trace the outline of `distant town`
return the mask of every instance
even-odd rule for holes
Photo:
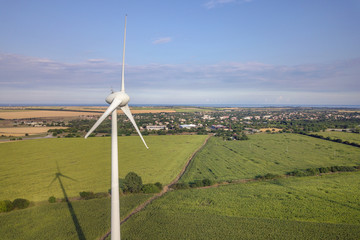
[[[241,140],[246,135],[261,132],[273,133],[286,132],[305,133],[323,131],[343,131],[359,133],[360,127],[360,111],[356,109],[301,108],[230,108],[192,107],[149,107],[139,108],[133,108],[134,113],[134,117],[143,135],[190,134],[214,134],[228,140]],[[57,108],[48,109],[42,108],[27,108],[12,110],[21,115],[9,119],[2,118],[0,127],[5,128],[22,128],[26,127],[41,128],[48,127],[47,133],[54,137],[82,137],[85,133],[101,115],[103,109],[95,108],[74,108]],[[119,113],[119,135],[128,136],[135,134],[135,131],[127,118],[123,115]],[[106,120],[108,121],[97,129],[92,136],[110,136],[110,120]],[[27,116],[21,114],[21,111],[29,111],[34,113],[38,110],[40,115]],[[10,137],[0,133],[0,137]],[[52,116],[46,115],[49,111]],[[30,135],[24,133],[24,137]]]

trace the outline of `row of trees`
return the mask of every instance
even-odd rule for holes
[[[348,172],[359,171],[360,169],[360,165],[356,165],[358,166],[341,166],[321,167],[317,168],[297,169],[293,171],[289,172],[288,172],[284,175],[289,176],[295,176],[299,177],[308,176],[313,176],[325,173],[336,172]],[[283,177],[282,175],[268,173],[264,175],[258,175],[254,178],[257,179],[262,180],[275,179]]]
[[[299,134],[301,134],[317,138],[326,140],[349,145],[357,147],[360,147],[360,144],[355,142],[350,142],[346,140],[345,141],[339,138],[332,138],[328,136],[326,137],[321,135],[309,133],[303,132],[299,132]]]
[[[30,201],[26,199],[18,198],[13,201],[7,200],[1,200],[0,203],[0,212],[7,212],[18,209],[24,209],[30,206]]]
[[[195,180],[191,182],[185,183],[187,182],[174,183],[176,184],[171,185],[171,188],[176,189],[183,189],[194,188],[210,186],[215,184],[216,182],[212,180],[208,179],[204,179],[202,180]]]

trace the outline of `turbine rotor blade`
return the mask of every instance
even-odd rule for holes
[[[128,105],[127,105],[123,107],[121,107],[121,109],[129,119],[135,128],[138,133],[144,144],[147,149],[149,148],[146,143],[139,129],[138,128],[134,119]]]
[[[122,80],[121,91],[123,92],[125,91],[124,80],[124,72],[125,56],[125,50],[126,34],[126,21],[127,15],[125,15],[125,23],[124,38],[123,52],[122,65]]]
[[[98,120],[89,131],[85,136],[85,140],[106,118],[108,116],[120,105],[122,101],[118,98],[114,98],[113,102],[111,104],[108,108]]]

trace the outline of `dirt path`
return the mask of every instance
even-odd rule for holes
[[[169,187],[174,184],[178,182],[181,177],[182,177],[189,165],[192,160],[195,156],[206,144],[212,135],[208,135],[204,142],[197,150],[193,152],[180,172],[172,182],[165,186],[163,188],[161,192],[155,195],[149,199],[145,202],[141,204],[129,214],[124,218],[121,221],[121,225],[125,222],[131,217],[142,210],[143,209],[149,204],[169,191]],[[110,235],[111,231],[110,229],[105,235],[100,238],[100,240],[104,240]]]

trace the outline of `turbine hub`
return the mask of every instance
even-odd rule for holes
[[[106,98],[106,102],[109,104],[111,104],[115,98],[120,99],[121,101],[120,105],[119,106],[119,107],[123,107],[127,105],[130,99],[130,97],[124,92],[119,91],[121,92],[116,92],[112,93]]]

